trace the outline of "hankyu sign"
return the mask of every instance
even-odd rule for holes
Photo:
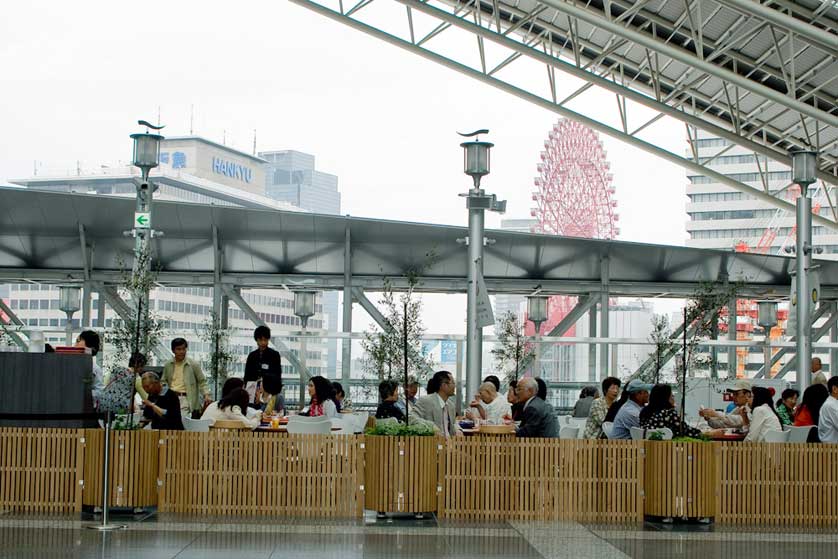
[[[236,163],[219,158],[213,156],[212,161],[212,170],[216,173],[240,180],[249,184],[252,180],[253,173],[251,168]]]
[[[144,212],[135,212],[134,223],[134,227],[140,229],[147,229],[151,227],[151,222],[150,213]]]

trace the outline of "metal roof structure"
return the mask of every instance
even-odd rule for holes
[[[272,210],[262,210],[159,201],[155,204],[153,227],[165,233],[153,240],[160,285],[266,287],[343,289],[347,277],[353,288],[380,290],[386,277],[396,289],[405,288],[410,271],[421,273],[420,291],[452,293],[465,292],[467,283],[467,250],[460,240],[467,235],[467,228]],[[788,257],[490,230],[486,234],[496,242],[486,247],[484,265],[487,288],[494,293],[586,294],[607,292],[612,296],[689,296],[702,282],[724,280],[743,282],[742,297],[787,297],[794,260]],[[18,189],[0,189],[0,282],[119,282],[122,267],[130,269],[135,241],[122,233],[133,223],[134,200],[112,197]],[[838,298],[838,262],[820,261],[820,270],[823,298]]]
[[[788,210],[793,206],[765,188],[739,182],[706,166],[737,144],[767,159],[790,166],[790,151],[813,148],[820,153],[818,177],[824,184],[838,185],[838,3],[816,0],[466,0],[383,0],[290,0],[306,8],[581,123],[719,182]],[[730,141],[710,158],[699,158],[696,151],[686,157],[656,145],[644,136],[661,118],[681,121],[692,139],[697,128]],[[595,93],[614,95],[614,104],[595,103],[596,110],[579,109],[579,101]],[[562,90],[561,72],[584,81],[574,92]],[[814,215],[815,221],[835,228],[838,212],[831,197],[832,219]],[[510,65],[522,66],[524,59],[535,73],[509,72]]]

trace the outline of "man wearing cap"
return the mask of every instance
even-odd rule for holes
[[[625,388],[629,395],[628,399],[618,412],[614,420],[612,435],[608,438],[615,439],[631,439],[631,427],[640,427],[640,412],[647,403],[652,385],[641,382],[637,380],[632,380]]]
[[[735,382],[733,388],[728,388],[725,392],[732,393],[733,401],[735,406],[727,415],[711,409],[703,409],[699,411],[699,415],[707,420],[708,425],[712,428],[742,428],[744,423],[741,410],[744,408],[746,413],[750,413],[749,403],[751,395],[751,385],[749,381],[740,379]]]

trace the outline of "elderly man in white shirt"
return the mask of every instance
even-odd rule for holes
[[[818,425],[818,435],[822,443],[838,443],[838,377],[833,376],[828,380],[827,385],[830,395],[821,407]]]
[[[494,384],[490,382],[484,382],[479,388],[477,395],[470,405],[470,409],[466,413],[467,416],[473,419],[479,418],[489,424],[496,425],[502,425],[504,415],[511,415],[511,406],[507,400],[499,395]]]

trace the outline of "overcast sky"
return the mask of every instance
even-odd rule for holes
[[[128,4],[101,1],[9,3],[0,24],[0,77],[4,102],[0,106],[0,181],[32,175],[35,160],[44,172],[75,169],[77,160],[86,170],[131,159],[131,134],[138,118],[157,120],[158,108],[167,136],[189,133],[190,107],[194,105],[195,133],[250,152],[255,128],[258,150],[295,149],[316,154],[318,169],[338,175],[344,214],[446,224],[466,224],[464,200],[456,196],[471,184],[463,173],[459,131],[488,127],[494,144],[492,174],[483,181],[486,190],[508,200],[508,217],[528,217],[538,156],[557,115],[286,2],[224,1],[147,2]],[[603,137],[616,185],[622,240],[684,244],[685,171],[608,137]],[[684,126],[663,120],[648,130],[646,138],[674,152],[686,151]],[[575,107],[592,115],[617,106],[613,95],[579,100]],[[382,1],[374,2],[370,18],[402,22],[404,10]],[[545,70],[515,63],[508,75],[544,80]],[[440,39],[473,52],[474,40],[453,35]],[[449,330],[448,321],[427,320],[430,331]],[[571,92],[580,82],[562,76],[560,90]],[[498,226],[500,218],[491,214],[487,225]]]

